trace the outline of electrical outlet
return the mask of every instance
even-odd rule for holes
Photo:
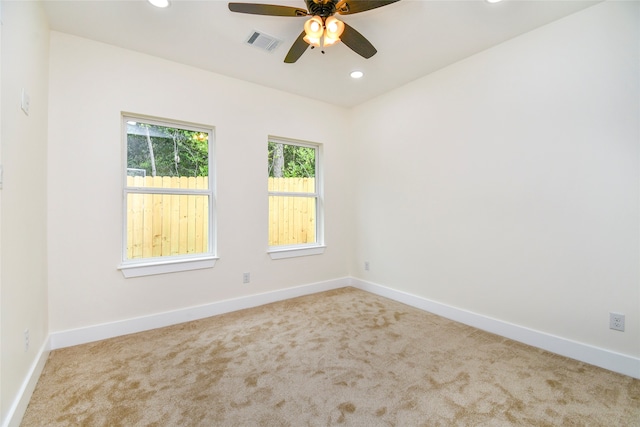
[[[370,265],[369,261],[365,261],[364,264],[364,269],[365,271],[369,271],[370,269]]]
[[[614,330],[623,331],[625,330],[625,315],[623,314],[610,312],[610,329]]]
[[[24,332],[24,350],[26,353],[29,349],[30,342],[29,329],[25,329]]]
[[[246,272],[244,273],[243,274],[243,283],[245,284],[250,283],[250,273]]]

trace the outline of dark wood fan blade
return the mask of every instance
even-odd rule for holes
[[[337,13],[344,15],[358,13],[377,8],[391,4],[396,2],[400,0],[345,0],[347,1],[337,3]]]
[[[264,4],[244,3],[229,3],[228,6],[230,11],[242,13],[262,15],[295,17],[300,16],[307,16],[308,12],[304,9],[294,7],[286,6]]]
[[[304,41],[305,31],[303,31],[293,44],[284,60],[285,63],[295,63],[299,59],[309,46],[309,44]]]
[[[343,32],[340,38],[343,43],[355,52],[363,57],[367,59],[373,56],[377,51],[373,45],[362,35],[352,27],[345,23],[344,22],[345,27]]]

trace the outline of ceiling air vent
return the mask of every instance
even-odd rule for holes
[[[245,43],[269,52],[270,52],[276,49],[282,41],[271,36],[254,30]]]

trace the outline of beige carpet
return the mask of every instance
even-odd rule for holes
[[[507,426],[511,425],[640,426],[640,381],[552,354],[432,315],[402,304],[352,288],[345,288],[161,329],[55,351],[51,353],[24,418],[22,426],[328,426]]]

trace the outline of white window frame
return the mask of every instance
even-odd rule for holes
[[[323,144],[274,136],[269,136],[267,143],[272,142],[305,147],[314,149],[316,154],[315,161],[315,193],[287,192],[276,192],[268,191],[267,202],[267,231],[269,226],[268,209],[268,199],[270,196],[305,197],[315,197],[316,201],[316,242],[303,244],[287,245],[268,246],[267,252],[272,259],[283,259],[288,258],[323,254],[326,247],[324,240],[324,194],[323,177],[322,173],[323,169]]]
[[[123,190],[122,209],[122,260],[118,268],[126,278],[145,276],[208,268],[213,268],[217,259],[215,209],[216,205],[215,192],[214,146],[215,140],[214,127],[184,122],[176,120],[164,119],[127,113],[122,113],[121,122],[122,130],[123,158],[122,186]],[[131,193],[195,195],[207,195],[209,202],[208,252],[196,254],[127,259],[127,196]],[[127,187],[127,121],[132,121],[161,126],[178,128],[208,134],[208,167],[209,172],[207,189],[189,189],[142,187]]]

